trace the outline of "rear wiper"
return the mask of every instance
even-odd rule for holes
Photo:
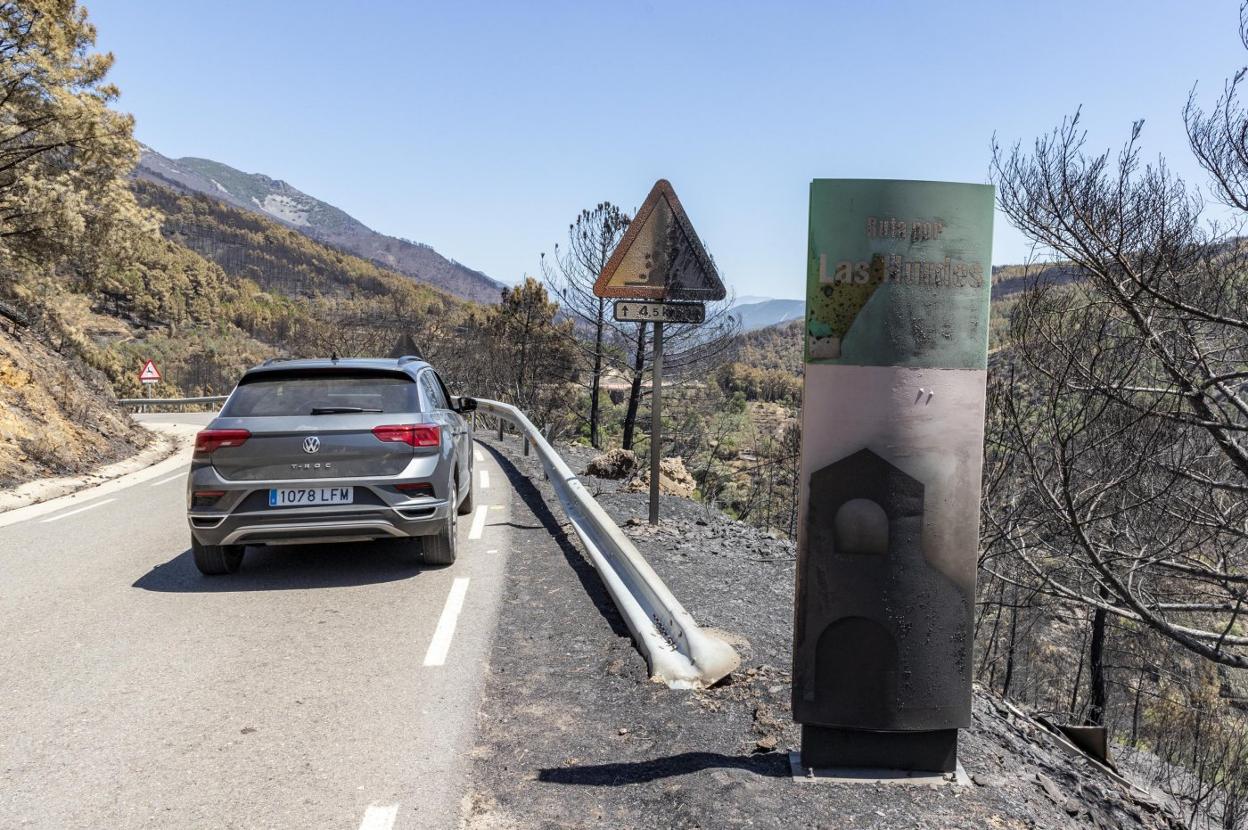
[[[332,406],[330,407],[314,407],[311,411],[311,415],[345,414],[346,413],[379,413],[384,410],[376,408],[367,408],[355,406]]]

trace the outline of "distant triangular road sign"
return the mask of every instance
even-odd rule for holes
[[[724,299],[726,291],[711,260],[693,229],[681,204],[668,181],[661,179],[655,184],[595,283],[594,294],[599,297],[659,300],[679,300],[702,301]]]
[[[161,375],[153,360],[148,359],[144,364],[139,374],[139,380],[144,383],[155,383],[161,381]]]
[[[391,358],[398,358],[406,356],[415,356],[419,357],[421,353],[420,349],[411,333],[407,331],[400,336],[390,354]]]

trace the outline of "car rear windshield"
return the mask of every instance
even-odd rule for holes
[[[405,375],[395,375],[364,373],[318,373],[314,374],[299,374],[263,375],[252,378],[245,377],[222,411],[222,417],[250,417],[333,414],[358,412],[383,413],[415,412],[420,410],[416,383]]]

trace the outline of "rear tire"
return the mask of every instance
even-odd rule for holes
[[[447,517],[442,526],[436,534],[422,537],[422,557],[425,564],[445,566],[453,564],[456,559],[457,551],[457,518],[458,512],[455,506],[457,489],[452,481]]]
[[[192,551],[195,565],[201,574],[210,576],[230,574],[238,571],[245,553],[245,545],[205,545],[192,538]]]
[[[475,490],[471,469],[469,475],[469,481],[467,491],[458,507],[458,515],[466,515],[470,513],[474,510],[475,498]]]

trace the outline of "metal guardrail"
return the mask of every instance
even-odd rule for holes
[[[148,407],[177,406],[203,404],[219,404],[227,400],[228,396],[222,395],[220,396],[212,396],[181,398],[138,398],[118,399],[118,404],[124,406]]]
[[[702,630],[678,601],[631,542],[542,435],[518,408],[501,402],[478,399],[478,412],[513,423],[536,451],[567,516],[649,664],[651,676],[674,688],[699,688],[709,686],[730,673],[740,662],[740,657],[728,643]]]

